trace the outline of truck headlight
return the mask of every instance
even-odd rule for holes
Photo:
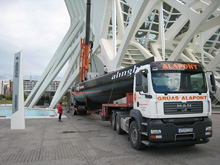
[[[212,127],[210,126],[208,127],[206,127],[206,131],[212,131]]]
[[[212,135],[212,132],[205,132],[205,135],[209,136]]]
[[[157,134],[161,134],[161,130],[151,130],[151,134],[156,135]]]
[[[212,128],[213,127],[209,126],[205,128],[207,129],[206,130],[205,135],[207,136],[211,136],[212,134]]]

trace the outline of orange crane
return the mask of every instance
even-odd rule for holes
[[[86,22],[86,37],[83,39],[81,39],[80,57],[79,65],[80,69],[79,82],[81,82],[85,80],[86,80],[86,75],[89,70],[89,48],[90,50],[89,44],[90,28],[90,14],[91,4],[91,0],[87,0],[87,5]]]
[[[80,72],[79,81],[82,82],[84,80],[86,80],[86,75],[89,70],[89,44],[88,46],[85,42],[85,39],[81,39],[81,43],[80,58]]]

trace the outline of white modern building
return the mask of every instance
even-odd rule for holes
[[[0,95],[4,95],[4,81],[2,80],[0,80]]]
[[[52,97],[58,88],[58,87],[60,83],[60,81],[55,80],[51,82],[48,86],[44,92],[44,93],[38,101],[38,105],[45,105],[49,104]],[[38,83],[38,80],[30,80],[27,79],[23,80],[24,95],[27,96],[29,96],[32,91],[37,83]]]
[[[220,12],[220,0],[91,0],[91,23],[90,40],[93,41],[93,50],[90,55],[90,70],[103,74],[103,67],[105,64],[110,72],[120,68],[128,66],[153,56],[156,61],[161,60],[173,60],[202,63],[207,70],[213,71],[217,82],[217,92],[213,97],[213,104],[219,104],[220,98]],[[63,40],[43,73],[38,83],[24,104],[31,107],[36,104],[39,99],[44,93],[50,83],[60,71],[67,62],[68,67],[52,101],[50,107],[54,107],[66,92],[78,81],[79,69],[80,39],[85,37],[86,7],[86,0],[65,0],[66,5],[70,16],[71,22],[69,29]]]

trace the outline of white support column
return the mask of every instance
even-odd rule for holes
[[[31,107],[35,105],[43,94],[47,87],[60,71],[66,63],[72,53],[73,50],[78,46],[80,42],[80,38],[83,36],[79,35],[77,40],[76,40],[74,44],[64,57],[55,68],[49,76],[45,79],[44,84],[40,87],[38,92],[31,103],[29,107]],[[84,31],[82,33],[84,36]]]
[[[176,20],[175,24],[170,27],[166,32],[166,37],[167,41],[168,41],[172,42],[175,37],[184,25],[188,20],[186,16],[182,15]]]
[[[72,1],[65,0],[66,5],[69,15],[70,15],[71,23],[75,21],[73,20],[76,19],[77,15],[76,11],[74,9],[73,11],[73,6],[69,3]]]
[[[191,60],[191,62],[195,62],[199,63],[199,62],[189,49],[190,48],[186,48],[184,51],[184,54],[188,56]]]
[[[200,46],[201,52],[202,62],[203,66],[205,64],[204,61],[204,57],[203,44],[203,33],[201,31],[200,36]]]
[[[67,51],[74,38],[77,34],[78,30],[76,29],[80,29],[81,26],[83,21],[81,21],[78,25],[77,23],[77,27],[74,26],[70,28],[72,30],[69,32],[69,36],[67,38],[63,38],[65,39],[63,44],[59,46],[59,47],[54,56],[53,59],[52,63],[49,63],[46,70],[44,71],[47,73],[43,74],[43,77],[40,82],[37,83],[37,87],[36,90],[32,91],[31,95],[34,92],[36,92],[32,97],[31,103],[30,103],[29,107],[33,107],[38,101],[43,94],[43,93],[46,89],[50,83],[56,76],[65,64],[68,59],[70,55],[71,50],[70,49],[68,53]],[[80,39],[77,43],[77,39],[75,42],[75,46],[80,42]],[[74,45],[72,46],[73,48],[74,46]],[[75,30],[74,32],[72,31]],[[49,70],[48,68],[49,66]],[[78,37],[79,39],[79,36]]]
[[[212,71],[220,64],[220,50],[217,55],[216,53],[216,56],[213,58],[212,59],[206,67],[207,70]]]
[[[218,17],[213,18],[205,23],[206,24],[203,24],[200,30],[203,31],[201,32],[207,31],[213,28],[214,27],[219,27],[220,17],[220,16],[216,16]]]
[[[55,107],[57,102],[59,102],[59,101],[66,92],[68,89],[76,79],[78,77],[79,71],[79,66],[74,72],[70,78],[68,80],[63,87],[63,88],[59,93],[55,99],[54,97],[53,103],[51,103],[50,107],[53,108]]]
[[[209,63],[206,67],[206,68],[208,71],[212,71],[219,65],[220,61],[220,50],[217,55],[216,53],[216,55]],[[216,83],[217,91],[214,95],[219,101],[220,99],[220,91],[219,93],[220,89],[220,85],[217,81]],[[211,85],[209,84],[210,89],[211,87]]]
[[[134,33],[138,25],[139,21],[141,18],[141,16],[145,9],[149,1],[150,0],[142,0],[144,1],[140,2],[139,8],[136,8],[136,11],[132,16],[131,22],[130,22],[128,27],[127,28],[126,32],[123,38],[119,49],[117,55],[115,59],[116,68],[119,68],[122,61],[125,53],[130,42],[132,37],[134,36]]]
[[[160,16],[159,14],[160,18],[159,24],[160,28],[160,36],[162,49],[162,53],[163,61],[165,61],[165,35],[164,26],[163,11],[163,0],[161,0],[160,5],[160,14],[159,12]]]
[[[200,15],[193,17],[190,20],[191,24],[190,28],[186,33],[183,38],[180,42],[176,48],[173,52],[169,59],[169,60],[174,61],[172,60],[177,60],[192,38],[194,36],[199,33],[201,26],[206,23],[207,20],[210,15],[218,8],[220,4],[219,0],[216,0],[210,4]]]
[[[102,28],[100,41],[102,38],[107,39],[108,31],[109,23],[111,16],[111,11],[112,13],[111,8],[107,7],[110,6],[111,6],[111,2],[112,1],[108,0],[106,6],[102,6],[105,7],[105,12],[103,18],[104,16],[103,20],[103,24],[101,24],[102,27],[101,30]]]
[[[116,55],[116,48],[117,42],[116,27],[116,2],[115,1],[117,0],[112,0],[112,26],[113,40],[113,56],[115,59]]]
[[[67,33],[62,41],[60,45],[56,51],[54,55],[47,66],[40,78],[38,82],[35,86],[34,88],[28,97],[25,102],[25,106],[29,106],[30,103],[38,91],[43,82],[50,72],[51,68],[53,67],[59,55],[59,53],[62,49],[65,44],[69,38],[73,30],[74,30],[73,26],[70,26],[70,27]]]
[[[24,99],[23,80],[23,57],[22,52],[19,52],[15,54],[14,59],[14,64],[13,83],[13,95],[12,108],[11,125],[11,129],[25,129],[25,124],[24,105]]]
[[[54,108],[56,104],[59,101],[61,95],[60,93],[64,91],[62,90],[66,91],[68,89],[64,89],[64,87],[67,81],[68,81],[68,77],[72,77],[70,76],[69,76],[72,71],[73,65],[74,65],[74,61],[78,62],[76,61],[77,57],[77,56],[80,52],[80,47],[78,47],[75,52],[74,55],[70,61],[69,60],[69,65],[63,78],[60,84],[59,85],[58,89],[57,89],[52,101],[49,107],[50,108]],[[68,88],[70,87],[69,85]],[[57,102],[55,101],[57,100]]]
[[[119,0],[116,0],[116,13],[119,13],[115,15],[117,16],[117,18],[118,22],[117,20],[118,28],[118,33],[117,37],[120,41],[121,40],[125,32],[125,28],[123,19],[123,15],[121,14],[122,12],[120,2]]]
[[[181,59],[186,62],[195,62],[192,60],[184,54],[182,53],[181,55]]]

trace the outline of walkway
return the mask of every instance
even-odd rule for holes
[[[220,152],[219,150],[220,146],[219,140],[220,136],[220,116],[218,112],[212,116],[214,128],[214,135],[210,142],[206,144],[198,145],[192,147],[152,148],[141,151],[134,150],[127,139],[127,135],[119,135],[114,131],[112,130],[109,122],[101,121],[99,116],[95,115],[83,116],[70,116],[61,122],[56,119],[26,119],[26,130],[10,130],[10,119],[4,119],[0,120],[0,165],[21,165],[25,164],[36,165],[48,165],[52,164],[57,165],[115,165],[113,164],[122,165],[122,164],[127,165],[134,164],[138,165],[151,164],[155,165],[160,164],[217,164],[220,160],[219,156]]]

